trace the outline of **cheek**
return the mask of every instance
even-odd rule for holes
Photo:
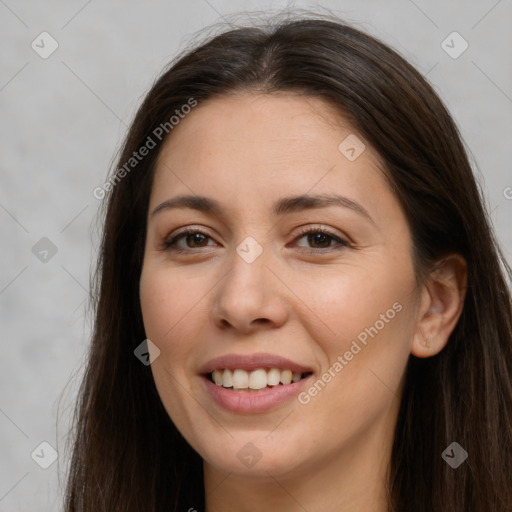
[[[198,351],[194,343],[202,338],[199,331],[204,327],[206,319],[206,308],[205,287],[196,285],[189,279],[180,278],[180,271],[166,269],[161,267],[155,268],[149,265],[143,269],[140,282],[140,296],[142,315],[146,336],[157,345],[160,350],[160,356],[152,365],[152,370],[157,386],[165,380],[170,380],[165,384],[165,388],[174,389],[176,385],[171,376],[176,378],[181,383],[187,382],[188,373],[193,370],[189,367],[193,354]]]
[[[140,283],[140,297],[142,313],[147,336],[151,339],[151,335],[158,341],[165,343],[165,340],[173,336],[173,332],[191,323],[186,321],[188,313],[197,315],[200,310],[200,303],[205,290],[193,285],[190,280],[180,277],[180,272],[148,264],[143,267]]]
[[[316,410],[315,414],[321,415],[326,411],[372,411],[377,412],[398,394],[402,376],[409,356],[414,324],[414,306],[411,292],[414,288],[414,274],[411,266],[404,262],[401,272],[390,272],[384,258],[381,264],[364,267],[353,267],[320,273],[297,280],[295,290],[298,297],[307,297],[307,308],[303,308],[300,319],[301,327],[306,329],[310,338],[315,342],[313,346],[318,360],[322,361],[322,374],[320,378],[326,385],[320,383],[317,390],[312,390],[311,404]]]
[[[401,273],[390,272],[384,261],[377,265],[350,265],[311,272],[298,273],[295,277],[290,276],[295,282],[289,281],[296,295],[304,304],[300,321],[312,332],[311,338],[319,341],[324,340],[336,348],[343,348],[343,342],[354,339],[367,328],[376,324],[379,331],[388,331],[389,326],[400,321],[406,316],[402,313],[398,314],[397,309],[403,309],[410,300],[410,293],[414,285],[413,273],[408,271],[406,266]]]
[[[340,417],[346,416],[346,411],[351,411],[349,421],[359,425],[371,421],[392,403],[399,394],[401,380],[409,355],[414,323],[414,304],[411,299],[415,281],[411,263],[404,261],[399,272],[391,272],[388,262],[383,257],[379,264],[347,268],[302,279],[296,283],[297,296],[308,297],[309,312],[306,308],[300,322],[308,328],[310,338],[315,340],[317,353],[322,355],[322,375],[316,389],[309,388],[303,402],[308,401],[315,417],[336,414]],[[347,432],[353,428],[347,423]]]
[[[182,432],[187,431],[187,426],[193,421],[193,417],[201,413],[200,410],[194,410],[194,401],[190,402],[189,398],[193,392],[190,382],[190,369],[188,365],[192,355],[198,350],[193,341],[200,339],[199,330],[204,323],[201,316],[204,312],[201,294],[198,287],[190,286],[190,280],[180,278],[180,273],[160,266],[156,268],[149,263],[143,267],[140,283],[140,297],[143,320],[146,336],[160,348],[160,355],[150,366],[157,389],[167,413]]]

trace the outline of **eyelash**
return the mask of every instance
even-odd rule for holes
[[[320,252],[326,252],[334,250],[340,250],[352,246],[348,241],[341,238],[328,230],[321,228],[310,227],[302,229],[295,239],[296,240],[300,239],[309,234],[322,234],[337,242],[337,246],[330,246],[323,248],[303,248],[307,253],[317,254]],[[211,239],[213,238],[205,232],[198,228],[190,228],[181,232],[163,243],[163,250],[167,251],[171,251],[179,253],[184,253],[194,251],[194,248],[189,248],[185,249],[176,247],[176,243],[183,238],[190,235],[199,234]]]

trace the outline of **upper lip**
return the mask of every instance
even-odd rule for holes
[[[250,355],[234,354],[227,354],[210,360],[200,367],[199,374],[209,374],[215,370],[228,369],[242,369],[247,371],[251,371],[262,368],[269,368],[288,369],[295,373],[305,373],[312,372],[312,369],[295,362],[287,358],[276,355],[265,353],[255,353]]]

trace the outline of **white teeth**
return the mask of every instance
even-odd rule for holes
[[[281,373],[279,369],[273,368],[271,369],[270,369],[267,375],[267,384],[272,386],[276,386],[280,383],[280,379]]]
[[[280,384],[286,385],[297,382],[302,378],[303,374],[286,370],[281,370],[276,368],[272,368],[268,370],[263,369],[259,369],[249,372],[241,369],[229,370],[231,369],[219,370],[214,370],[211,375],[216,385],[237,390],[249,389],[256,390],[266,389],[269,386],[276,386]]]
[[[223,376],[221,371],[217,370],[216,369],[213,373],[213,378],[214,382],[218,385],[222,385],[223,383]]]
[[[281,377],[280,379],[282,384],[286,385],[291,383],[292,379],[292,372],[289,370],[285,370],[281,371]]]
[[[227,369],[223,371],[222,382],[223,383],[221,383],[223,387],[233,387],[233,383],[232,376],[233,378],[233,373],[231,370]]]
[[[248,374],[245,370],[237,369],[233,372],[232,380],[232,384],[234,389],[243,389],[248,388],[249,380],[249,376]]]
[[[254,389],[264,389],[267,385],[267,372],[263,369],[257,369],[259,370],[252,371],[249,375],[249,388]]]

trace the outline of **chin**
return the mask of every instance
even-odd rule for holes
[[[295,471],[303,464],[304,453],[301,444],[291,443],[285,445],[281,439],[270,439],[261,434],[253,435],[249,431],[243,435],[235,435],[227,441],[214,446],[210,442],[201,453],[206,463],[222,471],[237,474],[241,476],[262,477],[285,475]],[[298,460],[297,454],[301,454]]]

